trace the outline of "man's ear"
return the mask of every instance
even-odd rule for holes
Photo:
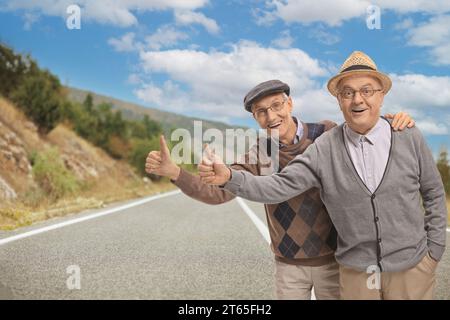
[[[292,112],[293,108],[293,102],[291,97],[289,96],[287,101],[288,105],[288,108],[289,112]]]

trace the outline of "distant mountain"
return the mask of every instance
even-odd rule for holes
[[[142,119],[143,115],[147,114],[152,119],[160,123],[165,133],[169,132],[171,128],[184,128],[188,130],[193,134],[194,122],[192,121],[202,121],[202,127],[204,131],[210,128],[215,128],[224,132],[225,129],[236,128],[241,128],[248,129],[244,127],[233,126],[218,122],[197,118],[189,117],[148,107],[143,106],[102,95],[92,92],[70,87],[66,87],[68,91],[68,95],[69,99],[78,102],[83,102],[86,97],[90,92],[96,105],[104,102],[112,105],[114,110],[120,110],[125,118],[136,120]]]

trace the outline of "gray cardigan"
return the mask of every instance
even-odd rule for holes
[[[431,153],[417,127],[399,132],[392,130],[390,155],[382,181],[374,193],[369,192],[356,171],[344,143],[343,124],[325,133],[301,155],[296,156],[280,173],[269,176],[255,176],[248,172],[232,170],[232,178],[223,187],[236,195],[250,200],[265,203],[277,203],[285,201],[313,187],[321,188],[321,197],[337,230],[338,236],[338,246],[335,255],[339,264],[365,272],[369,266],[378,266],[382,271],[391,272],[402,271],[416,266],[428,251],[436,260],[440,260],[445,249],[447,218],[446,200],[442,181]]]

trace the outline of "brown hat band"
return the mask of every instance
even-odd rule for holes
[[[365,65],[353,65],[345,69],[340,72],[341,73],[349,71],[358,70],[371,70],[375,71],[377,70],[369,66]]]

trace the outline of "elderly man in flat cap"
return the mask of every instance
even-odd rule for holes
[[[321,200],[318,189],[315,188],[277,202],[264,205],[266,214],[271,241],[271,248],[275,256],[275,294],[278,299],[310,299],[313,286],[317,299],[339,299],[339,269],[334,257],[336,245],[336,233],[326,209]],[[279,137],[279,166],[284,168],[297,154],[302,154],[321,134],[335,126],[330,120],[317,123],[305,123],[292,116],[293,103],[290,97],[290,89],[288,85],[278,80],[271,80],[259,84],[248,93],[244,100],[245,109],[252,114],[260,127],[268,130],[269,134],[276,129]],[[147,172],[168,177],[188,196],[208,204],[221,204],[234,199],[234,195],[215,186],[203,184],[198,176],[190,174],[172,162],[164,137],[161,137],[161,151],[150,151],[146,164]],[[266,160],[251,165],[249,159],[260,154],[256,150],[257,144],[246,154],[242,163],[236,163],[231,166],[234,170],[245,171],[252,175],[261,175],[261,164]],[[415,124],[407,114],[401,113],[394,118],[393,124],[396,129]]]
[[[344,63],[339,74],[328,81],[328,89],[337,99],[346,122],[322,135],[302,154],[297,156],[280,172],[274,175],[258,177],[243,170],[230,169],[219,162],[211,163],[211,159],[204,159],[199,169],[203,182],[219,185],[229,192],[250,200],[266,203],[281,203],[306,192],[312,188],[320,188],[320,194],[336,229],[338,237],[335,257],[340,266],[340,291],[342,299],[432,299],[435,285],[435,269],[444,252],[446,239],[447,212],[443,184],[431,153],[418,129],[412,128],[401,132],[392,130],[388,121],[379,116],[384,97],[391,89],[391,81],[388,76],[378,71],[374,62],[362,52],[354,52]]]

